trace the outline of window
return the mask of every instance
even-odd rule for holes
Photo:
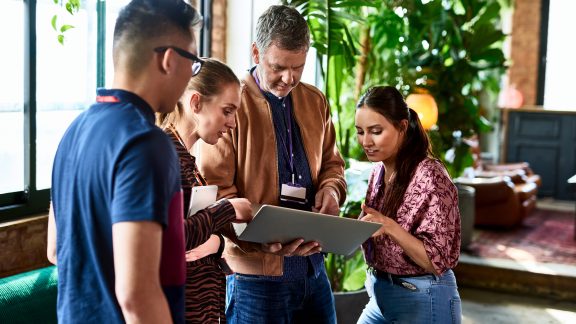
[[[24,103],[24,94],[23,90],[24,78],[23,72],[24,68],[24,2],[16,0],[3,2],[0,12],[0,29],[7,32],[3,32],[4,44],[11,44],[10,50],[4,50],[0,52],[0,70],[4,72],[0,74],[0,118],[0,193],[5,193],[22,191],[24,187],[24,141],[11,140],[24,134],[24,117],[23,113]]]
[[[112,56],[113,34],[116,19],[121,8],[125,5],[131,1],[129,0],[116,0],[107,2],[106,7],[106,33],[105,37],[106,41],[105,48],[106,61],[105,68],[106,79],[105,86],[107,87],[111,87],[113,79],[113,63]]]
[[[84,0],[82,9],[73,16],[68,15],[64,10],[58,11],[58,18],[75,27],[66,32],[64,46],[57,42],[56,34],[49,23],[57,8],[52,0],[38,0],[36,26],[37,42],[36,69],[37,73],[36,85],[36,189],[50,189],[52,164],[58,143],[69,125],[76,117],[94,101],[96,84],[96,52],[97,14],[95,1]]]
[[[576,28],[576,22],[571,15],[576,9],[576,2],[563,0],[545,0],[542,4],[544,13],[543,18],[548,20],[542,22],[547,25],[547,33],[545,24],[542,37],[545,48],[543,66],[545,71],[544,75],[543,90],[543,101],[538,104],[543,104],[545,108],[556,109],[576,110],[576,101],[572,95],[573,88],[572,79],[573,75],[576,74],[576,68],[573,62],[573,41],[572,43],[573,32]]]
[[[1,0],[0,5],[0,25],[4,44],[9,44],[0,54],[0,129],[0,221],[6,221],[27,215],[47,211],[49,201],[53,158],[62,135],[74,118],[94,101],[96,88],[112,85],[112,38],[115,20],[119,11],[130,0],[82,0],[80,12],[70,16],[64,9],[54,4],[54,0]],[[57,27],[67,24],[75,27],[65,32],[64,46],[57,42],[57,34],[50,24],[54,14],[58,14]],[[211,1],[198,1],[200,7]]]
[[[3,72],[0,76],[2,91],[0,95],[0,163],[0,221],[47,210],[53,158],[60,139],[70,122],[93,101],[96,84],[96,45],[97,19],[96,0],[84,0],[79,12],[72,16],[68,14],[51,0],[24,1],[20,0],[8,0],[0,5],[0,27],[4,32],[6,44],[11,44],[10,49],[0,53],[0,66]],[[57,34],[51,26],[51,18],[58,14],[57,27],[67,23],[75,27],[66,32],[64,47],[57,40]]]

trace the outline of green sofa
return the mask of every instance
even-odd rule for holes
[[[57,270],[55,266],[51,266],[35,270],[0,279],[0,323],[6,324],[27,323],[57,323],[56,307],[57,295]]]

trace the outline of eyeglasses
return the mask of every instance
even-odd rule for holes
[[[175,46],[163,46],[154,48],[154,52],[160,53],[164,52],[169,49],[171,49],[181,56],[192,61],[192,70],[193,76],[197,75],[200,71],[204,62],[204,61],[195,55],[185,50]]]

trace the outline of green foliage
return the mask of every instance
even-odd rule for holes
[[[488,93],[488,98],[495,98],[499,88],[500,78],[506,68],[502,45],[505,35],[500,28],[500,14],[503,6],[510,6],[510,0],[407,0],[403,1],[393,0],[360,1],[346,0],[285,0],[284,3],[294,6],[305,16],[311,29],[312,42],[322,66],[325,93],[331,105],[340,152],[346,157],[361,159],[363,154],[356,141],[354,125],[354,111],[358,93],[373,85],[394,85],[405,95],[420,91],[427,91],[436,99],[439,111],[438,129],[432,132],[435,153],[448,165],[453,176],[458,176],[472,161],[468,147],[461,139],[492,130],[491,122],[486,118],[487,105],[480,97]],[[367,43],[361,42],[364,31],[369,35]],[[362,61],[362,54],[366,55],[366,59]]]
[[[318,61],[321,62],[321,72],[324,82],[324,92],[331,106],[337,135],[337,142],[340,151],[344,156],[358,158],[363,155],[361,148],[356,144],[354,124],[354,110],[347,107],[354,106],[355,97],[347,90],[353,86],[354,79],[350,67],[355,66],[358,54],[358,41],[354,27],[362,24],[361,11],[365,8],[373,6],[374,1],[350,0],[282,0],[283,3],[297,8],[307,20],[312,36],[312,47],[316,48]]]
[[[75,26],[68,24],[64,24],[58,27],[58,14],[54,14],[51,20],[51,25],[53,30],[57,32],[57,39],[59,43],[63,45],[65,40],[65,36],[64,33],[71,29]],[[74,15],[80,10],[81,4],[80,0],[53,0],[54,4],[55,4],[61,7],[63,6],[66,10],[69,15]]]
[[[362,251],[357,250],[350,256],[345,256],[332,254],[328,254],[325,259],[326,269],[333,291],[352,291],[362,289],[366,278],[366,269],[367,267],[364,261]]]
[[[497,92],[500,78],[505,69],[505,58],[501,48],[505,36],[499,27],[501,7],[497,0],[468,0],[466,1],[432,1],[425,3],[418,1],[381,1],[381,11],[375,14],[377,18],[371,20],[375,44],[369,60],[371,65],[380,68],[371,70],[367,78],[369,84],[393,84],[406,95],[424,89],[436,99],[439,111],[438,127],[432,135],[436,155],[443,159],[453,176],[459,176],[464,168],[472,164],[472,160],[468,147],[461,139],[492,130],[490,123],[484,116],[486,109],[479,97],[486,92]]]
[[[366,266],[361,249],[357,250],[349,256],[337,255],[328,252],[325,261],[327,274],[334,291],[353,291],[363,288],[366,277]],[[346,217],[357,218],[361,211],[361,205],[364,200],[367,191],[368,181],[373,165],[369,162],[360,162],[352,159],[347,162],[351,166],[345,170],[345,175],[348,187],[347,193],[347,198],[341,210],[341,217]]]

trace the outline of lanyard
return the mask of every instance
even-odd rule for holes
[[[288,135],[287,137],[288,145],[283,141],[281,136],[282,143],[288,155],[291,172],[292,178],[292,183],[295,183],[295,177],[293,157],[293,151],[292,128],[292,119],[291,113],[292,109],[290,100],[288,100],[288,94],[282,102],[284,116],[287,123],[287,127]],[[252,73],[256,83],[261,91],[262,92],[266,92],[262,89],[256,72],[256,68]]]

